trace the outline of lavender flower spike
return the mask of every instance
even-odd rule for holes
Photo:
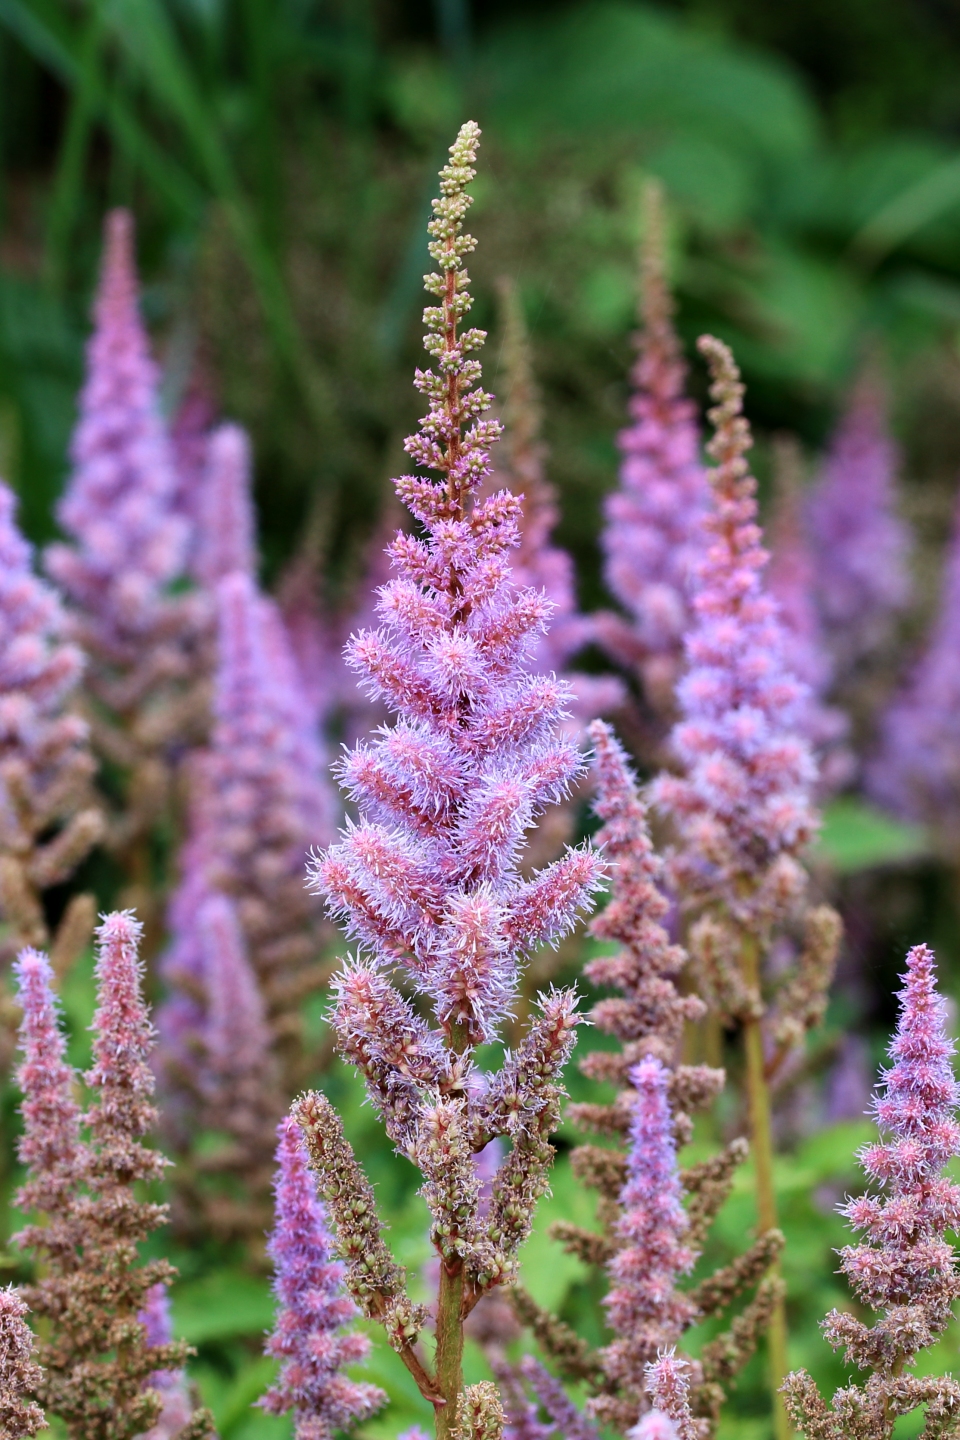
[[[888,1051],[893,1064],[882,1073],[883,1087],[875,1096],[873,1110],[883,1137],[861,1152],[862,1167],[882,1193],[849,1200],[841,1211],[865,1239],[841,1250],[841,1267],[861,1304],[881,1314],[872,1328],[848,1311],[831,1311],[823,1325],[828,1342],[869,1375],[863,1385],[850,1385],[835,1392],[832,1411],[821,1398],[811,1377],[803,1370],[789,1375],[784,1386],[787,1404],[802,1432],[815,1440],[891,1440],[897,1418],[926,1404],[926,1434],[948,1434],[940,1426],[960,1408],[960,1383],[951,1377],[922,1378],[909,1374],[921,1350],[935,1343],[947,1328],[960,1287],[954,1249],[945,1236],[960,1228],[960,1186],[942,1174],[946,1163],[960,1154],[960,1090],[951,1061],[956,1047],[948,1037],[946,1004],[937,991],[934,953],[924,944],[908,952],[897,1031]]]
[[[334,1433],[349,1429],[377,1411],[386,1401],[386,1395],[373,1385],[350,1381],[342,1369],[365,1359],[370,1346],[367,1337],[345,1327],[359,1313],[343,1287],[343,1266],[336,1261],[323,1203],[317,1199],[306,1161],[301,1133],[294,1119],[287,1117],[278,1128],[276,1195],[276,1224],[268,1248],[275,1267],[274,1291],[279,1307],[275,1328],[264,1349],[283,1361],[278,1383],[258,1403],[273,1415],[294,1411],[296,1440],[333,1440]]]
[[[174,1370],[159,1370],[150,1375],[148,1383],[161,1397],[162,1409],[156,1422],[142,1440],[175,1440],[192,1418],[193,1410],[189,1394],[186,1372],[181,1368]],[[145,1329],[145,1339],[148,1346],[166,1346],[173,1342],[169,1297],[166,1285],[159,1283],[150,1288],[146,1295],[146,1302],[138,1317]]]
[[[704,471],[698,456],[698,434],[693,403],[684,397],[685,368],[672,321],[673,305],[664,274],[663,198],[657,182],[650,182],[644,197],[645,224],[642,257],[641,327],[629,405],[630,423],[618,436],[622,457],[619,486],[606,499],[603,539],[607,585],[630,619],[603,612],[596,620],[597,637],[615,659],[640,677],[648,700],[660,714],[673,711],[673,687],[682,661],[683,639],[690,622],[689,584],[702,547],[701,523],[708,493]]]
[[[927,647],[901,695],[894,701],[883,721],[881,751],[867,773],[872,794],[901,815],[929,823],[945,854],[952,859],[960,853],[960,667],[956,661],[960,644],[960,507],[958,503],[938,614]]]
[[[686,639],[688,669],[676,692],[682,716],[672,733],[672,747],[684,770],[681,776],[662,775],[653,786],[653,799],[675,818],[683,842],[673,867],[677,886],[686,897],[719,901],[744,919],[765,876],[774,865],[784,897],[792,901],[803,882],[794,858],[814,833],[816,822],[809,793],[816,772],[809,745],[799,732],[807,691],[788,668],[788,641],[773,600],[763,591],[762,576],[768,559],[757,522],[756,486],[743,455],[752,442],[741,412],[743,387],[729,350],[711,337],[702,337],[700,347],[712,362],[716,408],[710,413],[717,430],[708,451],[718,464],[710,472],[712,502],[705,521],[708,542],[697,570],[693,625]],[[768,889],[765,904],[776,903]]]
[[[808,509],[813,544],[820,561],[818,595],[825,635],[836,662],[838,682],[842,684],[855,666],[875,653],[888,637],[892,621],[909,600],[909,532],[895,510],[896,452],[887,430],[883,391],[875,373],[867,370],[855,385]]]
[[[206,447],[206,460],[200,489],[195,501],[197,517],[195,546],[192,561],[192,570],[200,584],[213,591],[218,582],[232,572],[254,575],[256,569],[255,520],[251,488],[251,458],[249,437],[239,425],[228,423],[217,427],[209,437]]]
[[[31,550],[15,525],[15,498],[7,486],[0,481],[0,915],[10,928],[0,952],[16,952],[25,944],[44,945],[48,939],[40,896],[43,889],[65,880],[102,833],[101,813],[91,804],[90,783],[94,768],[85,722],[66,710],[83,672],[83,658],[78,648],[64,640],[65,618],[55,593],[32,573]]]
[[[620,1197],[622,1213],[617,1228],[621,1247],[609,1262],[611,1289],[605,1301],[610,1327],[618,1337],[604,1352],[604,1368],[610,1377],[642,1394],[646,1368],[662,1347],[675,1344],[696,1317],[696,1307],[677,1288],[677,1280],[692,1269],[696,1254],[685,1242],[687,1220],[682,1201],[668,1092],[670,1073],[657,1058],[649,1057],[632,1069],[630,1079],[636,1093],[627,1160],[627,1180]]]
[[[7,1440],[23,1440],[46,1428],[46,1420],[42,1409],[30,1397],[42,1380],[42,1372],[33,1359],[34,1339],[26,1321],[27,1307],[13,1287],[0,1288],[0,1434]]]

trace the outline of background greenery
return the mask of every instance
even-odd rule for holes
[[[147,312],[165,368],[165,402],[173,410],[195,363],[201,363],[223,412],[246,423],[254,437],[266,578],[273,577],[312,519],[324,538],[331,602],[351,581],[418,406],[409,378],[418,358],[425,218],[438,164],[461,119],[474,114],[485,131],[473,226],[481,242],[473,265],[481,322],[491,326],[486,378],[497,389],[496,278],[518,279],[545,395],[551,473],[562,494],[561,538],[576,555],[584,607],[601,601],[596,539],[601,495],[615,481],[615,433],[623,417],[634,305],[638,196],[645,174],[661,176],[671,203],[671,258],[685,340],[708,328],[732,342],[745,371],[763,481],[769,435],[792,429],[812,454],[823,442],[859,357],[877,346],[886,354],[903,462],[904,505],[917,530],[919,602],[890,665],[907,653],[931,606],[960,463],[960,86],[960,10],[943,0],[679,0],[671,5],[444,0],[0,0],[0,469],[20,492],[24,525],[37,541],[53,533],[52,504],[62,484],[104,208],[122,202],[136,211]],[[905,945],[925,937],[939,947],[948,991],[960,990],[955,874],[927,855],[924,842],[846,799],[830,815],[821,853],[825,884],[840,897],[850,937],[827,1037],[859,1027],[878,1056],[892,1017],[891,992]],[[816,1321],[841,1294],[831,1250],[844,1235],[830,1203],[855,1180],[850,1156],[862,1126],[806,1132],[800,1122],[781,1170],[795,1355],[833,1384],[843,1375],[818,1338]],[[256,1339],[271,1313],[263,1283],[182,1254],[177,1323],[201,1351],[198,1371],[225,1438],[276,1434],[285,1426],[247,1408],[265,1381]],[[423,1213],[395,1164],[377,1161],[372,1120],[346,1075],[333,1083],[395,1215],[394,1243],[414,1267],[424,1260]],[[584,1276],[536,1239],[526,1260],[530,1288],[572,1316],[588,1310]],[[766,1436],[757,1366],[743,1378],[726,1435],[751,1440]],[[733,1246],[751,1222],[746,1180],[728,1206],[716,1244]],[[549,1210],[571,1216],[587,1203],[562,1163]],[[403,1370],[378,1357],[407,1424],[416,1410]],[[78,973],[69,1006],[79,1045],[89,1013],[89,983]],[[368,1431],[386,1437],[400,1429],[397,1412]]]

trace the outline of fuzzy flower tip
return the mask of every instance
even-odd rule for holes
[[[656,1058],[648,1058],[632,1069],[630,1078],[635,1094],[627,1160],[627,1180],[620,1197],[622,1212],[617,1228],[621,1247],[609,1263],[611,1289],[605,1301],[609,1324],[619,1338],[607,1350],[607,1373],[640,1379],[642,1368],[663,1346],[674,1343],[697,1315],[691,1303],[677,1288],[677,1279],[693,1267],[695,1253],[683,1242],[688,1220],[682,1202],[668,1093],[669,1072]]]
[[[251,486],[251,458],[249,438],[240,426],[228,423],[217,427],[209,437],[201,486],[196,500],[197,530],[192,567],[198,581],[212,590],[223,577],[233,572],[253,575],[256,569],[255,524]]]
[[[908,603],[910,588],[908,565],[910,546],[909,531],[896,513],[895,480],[896,452],[887,429],[883,391],[874,374],[866,373],[855,387],[809,505],[810,526],[818,561],[818,597],[826,639],[833,654],[839,679],[859,662],[877,651],[889,635],[892,620]]]
[[[141,989],[144,967],[138,953],[143,926],[128,912],[114,912],[104,917],[96,933],[98,956],[95,969],[99,1003],[93,1018],[93,1063],[84,1080],[98,1092],[99,1103],[90,1127],[101,1141],[134,1143],[149,1131],[157,1116],[151,1100],[155,1086],[153,1071],[147,1061],[155,1042],[155,1033]]]
[[[172,453],[158,405],[158,377],[140,316],[133,256],[133,222],[127,211],[116,210],[107,217],[105,252],[94,314],[94,331],[87,350],[87,378],[80,397],[80,420],[72,442],[73,471],[57,514],[73,545],[52,545],[47,554],[48,569],[82,617],[82,638],[97,655],[119,665],[136,664],[145,637],[154,636],[165,615],[167,587],[182,573],[189,533],[186,521],[175,510],[177,483]]]
[[[64,616],[56,594],[33,574],[31,549],[20,533],[15,520],[16,500],[9,488],[0,481],[0,913],[11,928],[14,949],[26,942],[43,945],[47,936],[37,892],[66,878],[100,834],[100,815],[89,803],[88,787],[94,766],[87,742],[87,727],[78,716],[64,712],[84,668],[79,648],[63,640]]]
[[[945,851],[953,857],[960,849],[960,665],[956,662],[960,643],[960,509],[958,505],[943,584],[939,610],[928,644],[902,694],[894,701],[883,721],[881,751],[868,773],[870,787],[875,797],[905,817],[930,823]]]
[[[42,1372],[33,1359],[33,1337],[26,1320],[27,1306],[12,1287],[0,1288],[0,1434],[7,1440],[20,1440],[34,1435],[47,1425],[41,1407],[29,1398],[42,1379]]]
[[[366,1357],[370,1343],[364,1335],[345,1328],[358,1312],[343,1287],[343,1266],[336,1260],[323,1204],[316,1196],[298,1125],[289,1117],[280,1123],[275,1186],[276,1222],[268,1247],[275,1269],[274,1291],[278,1305],[276,1324],[265,1351],[283,1362],[278,1382],[258,1403],[273,1415],[294,1411],[297,1440],[331,1440],[336,1431],[347,1430],[379,1409],[388,1398],[377,1387],[350,1380],[342,1371]]]
[[[372,695],[383,700],[398,717],[369,744],[360,744],[341,761],[340,776],[360,815],[317,863],[315,882],[350,935],[383,964],[402,959],[443,1025],[474,1043],[489,1038],[511,1003],[523,957],[568,932],[597,882],[599,859],[588,849],[572,850],[528,880],[518,868],[527,832],[545,808],[563,798],[582,769],[581,757],[560,730],[571,695],[564,681],[528,671],[527,659],[546,627],[551,607],[541,591],[515,585],[507,558],[517,543],[521,503],[509,490],[478,498],[490,468],[487,448],[500,434],[499,422],[482,419],[491,398],[479,388],[481,331],[458,328],[471,306],[463,260],[475,242],[461,231],[479,133],[472,123],[464,127],[441,176],[442,190],[430,228],[432,255],[441,269],[426,282],[440,303],[425,310],[426,346],[437,368],[417,372],[416,386],[428,399],[429,413],[405,447],[421,468],[439,472],[439,481],[411,474],[397,480],[397,492],[423,527],[423,537],[399,534],[390,549],[396,577],[380,590],[381,627],[354,635],[347,655]]]
[[[627,1432],[627,1440],[678,1440],[678,1431],[672,1420],[663,1411],[650,1411],[640,1419],[640,1421]]]
[[[654,1412],[659,1412],[672,1422],[678,1440],[700,1440],[701,1429],[691,1412],[689,1397],[689,1363],[680,1358],[671,1347],[662,1352],[647,1366],[646,1389]]]
[[[646,193],[642,278],[641,326],[629,408],[630,422],[618,437],[622,457],[618,487],[607,497],[602,537],[607,585],[630,619],[604,613],[596,619],[598,638],[616,660],[640,674],[649,699],[659,711],[672,709],[672,690],[683,656],[683,638],[690,621],[689,585],[703,545],[702,520],[708,494],[705,474],[698,456],[698,437],[694,404],[684,396],[685,369],[672,320],[672,302],[665,278],[662,195],[654,182]]]
[[[890,1440],[897,1418],[925,1404],[928,1434],[947,1434],[938,1422],[952,1420],[960,1406],[960,1385],[950,1375],[927,1379],[910,1374],[919,1352],[935,1343],[947,1328],[960,1287],[953,1247],[944,1237],[960,1228],[960,1187],[942,1174],[946,1164],[960,1154],[959,1089],[951,1061],[956,1048],[946,1034],[947,1008],[936,987],[934,954],[925,944],[910,950],[900,998],[900,1019],[888,1052],[892,1061],[872,1104],[882,1137],[861,1152],[862,1167],[881,1193],[848,1200],[841,1211],[864,1240],[841,1250],[841,1267],[860,1303],[880,1314],[873,1327],[847,1311],[831,1311],[822,1328],[832,1347],[845,1350],[846,1362],[871,1373],[863,1387],[849,1386],[836,1392],[831,1411],[806,1371],[793,1372],[783,1385],[787,1408],[804,1432],[841,1440]]]
[[[688,669],[676,692],[681,716],[672,733],[672,747],[683,768],[682,776],[661,776],[652,790],[657,803],[675,819],[683,843],[676,860],[676,882],[688,896],[722,900],[737,913],[775,862],[789,867],[815,831],[810,795],[816,772],[809,745],[800,732],[806,689],[788,669],[788,641],[772,598],[764,592],[762,577],[767,560],[757,522],[756,485],[744,457],[751,441],[742,406],[743,387],[729,349],[711,337],[703,337],[699,344],[711,367],[715,435],[708,449],[716,464],[710,471],[711,501],[705,522],[709,542],[697,569],[694,597],[694,621],[686,642]]]

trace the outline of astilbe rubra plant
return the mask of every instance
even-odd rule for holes
[[[272,1414],[294,1413],[296,1440],[333,1440],[334,1434],[351,1428],[387,1403],[385,1393],[371,1384],[350,1380],[343,1369],[367,1358],[370,1340],[348,1324],[360,1313],[343,1286],[344,1265],[336,1260],[325,1208],[316,1195],[299,1127],[289,1116],[278,1127],[275,1224],[268,1248],[275,1268],[274,1291],[279,1306],[276,1322],[265,1351],[282,1362],[279,1378],[259,1404]]]
[[[807,1031],[821,1018],[839,944],[839,919],[828,906],[808,907],[802,855],[818,824],[811,796],[817,770],[802,725],[806,688],[790,670],[787,636],[762,579],[767,557],[757,519],[756,486],[744,456],[752,441],[742,410],[743,387],[731,353],[719,340],[706,336],[699,343],[711,369],[714,435],[707,450],[716,463],[708,472],[711,495],[704,522],[708,537],[693,582],[694,620],[686,638],[687,669],[676,691],[680,713],[670,743],[681,773],[660,775],[652,796],[672,822],[678,835],[669,866],[670,881],[692,921],[689,942],[701,993],[717,1014],[741,1027],[760,1231],[776,1228],[769,1087]],[[776,934],[802,931],[796,965],[781,976],[770,1004],[763,962]],[[778,1303],[770,1325],[770,1365],[775,1394],[785,1370],[785,1313]],[[787,1435],[785,1413],[777,1406],[777,1440]]]
[[[33,1359],[34,1339],[26,1319],[27,1305],[12,1287],[0,1288],[0,1434],[7,1440],[22,1440],[47,1427],[43,1409],[30,1397],[42,1384],[42,1371]]]
[[[98,1006],[94,1017],[93,1063],[85,1078],[93,1102],[83,1115],[73,1094],[75,1076],[67,1063],[47,957],[26,949],[16,962],[23,1016],[21,1035],[23,1060],[19,1070],[24,1128],[19,1153],[28,1170],[17,1204],[39,1216],[15,1238],[44,1265],[24,1295],[32,1311],[50,1323],[36,1354],[44,1372],[34,1392],[48,1412],[63,1419],[72,1440],[127,1440],[150,1429],[162,1415],[162,1395],[148,1383],[153,1372],[180,1369],[188,1352],[182,1343],[151,1344],[140,1316],[153,1286],[168,1283],[175,1272],[166,1260],[138,1261],[138,1246],[166,1217],[166,1207],[137,1198],[135,1183],[160,1179],[168,1162],[142,1142],[157,1118],[151,1099],[155,1081],[147,1061],[155,1037],[141,993],[142,969],[137,952],[141,928],[127,912],[108,915],[98,929]],[[210,1434],[209,1413],[198,1410],[181,1433],[182,1440]]]
[[[206,722],[203,687],[196,684],[200,644],[209,616],[200,594],[172,588],[184,574],[189,540],[188,521],[177,510],[177,481],[172,450],[159,407],[158,378],[138,309],[131,216],[119,209],[107,217],[103,261],[78,422],[71,448],[72,469],[56,514],[69,540],[47,548],[47,571],[65,593],[73,636],[89,657],[85,680],[93,745],[114,773],[116,796],[107,836],[146,906],[152,886],[148,836],[170,805],[172,768],[177,747],[202,735]]]
[[[620,1086],[615,1103],[569,1105],[566,1119],[605,1134],[626,1138],[626,1150],[583,1144],[570,1156],[576,1175],[600,1193],[600,1232],[557,1221],[551,1233],[585,1263],[606,1267],[611,1287],[604,1303],[615,1340],[594,1354],[564,1325],[537,1308],[524,1290],[515,1292],[517,1307],[566,1379],[585,1381],[592,1390],[590,1413],[624,1432],[650,1403],[645,1389],[647,1368],[664,1347],[675,1345],[691,1326],[726,1309],[738,1295],[761,1280],[757,1294],[729,1330],[709,1343],[691,1368],[698,1436],[713,1434],[724,1396],[722,1387],[749,1359],[779,1291],[778,1282],[762,1279],[783,1244],[779,1231],[767,1231],[742,1255],[689,1291],[679,1284],[697,1259],[709,1226],[730,1191],[736,1167],[748,1150],[743,1139],[734,1140],[720,1154],[681,1174],[677,1169],[676,1150],[693,1133],[690,1112],[706,1107],[724,1085],[724,1071],[677,1063],[685,1025],[703,1019],[707,1008],[697,996],[679,993],[677,982],[688,958],[664,927],[671,906],[661,887],[663,867],[649,836],[646,809],[625,756],[610,728],[598,720],[589,728],[596,754],[596,810],[604,823],[597,836],[612,867],[611,899],[590,924],[594,936],[619,942],[621,950],[590,961],[585,972],[594,983],[616,986],[622,997],[600,1000],[591,1013],[593,1023],[622,1042],[618,1050],[593,1050],[580,1064],[587,1076]]]
[[[872,1326],[848,1311],[833,1310],[823,1323],[827,1341],[868,1377],[863,1383],[844,1386],[834,1394],[832,1408],[822,1399],[812,1378],[803,1370],[788,1376],[784,1388],[791,1415],[807,1440],[891,1440],[898,1418],[926,1406],[925,1440],[955,1435],[960,1417],[960,1384],[950,1376],[922,1377],[910,1373],[921,1351],[943,1336],[960,1289],[954,1251],[946,1236],[960,1228],[960,1187],[942,1173],[948,1161],[960,1155],[959,1090],[951,1062],[956,1047],[946,1034],[947,1006],[937,991],[934,954],[926,945],[917,945],[908,953],[897,1030],[889,1049],[891,1065],[874,1100],[873,1111],[883,1136],[860,1152],[863,1169],[881,1192],[848,1200],[841,1211],[864,1239],[841,1250],[841,1267],[860,1303],[880,1316]]]
[[[102,833],[102,818],[90,788],[94,767],[85,721],[71,711],[84,664],[80,650],[64,638],[65,618],[57,595],[33,574],[31,550],[16,526],[14,495],[0,481],[0,918],[4,923],[0,955],[10,957],[25,945],[46,945],[49,939],[41,892],[67,879]],[[64,945],[79,909],[89,909],[89,898],[76,896],[59,929],[58,964],[70,961]]]
[[[637,678],[646,701],[661,721],[674,713],[674,687],[683,662],[683,640],[691,618],[689,584],[703,541],[701,523],[707,496],[694,403],[683,395],[686,370],[672,319],[673,303],[666,279],[663,198],[657,182],[650,182],[645,192],[638,355],[631,377],[630,422],[618,437],[622,457],[619,486],[606,497],[603,537],[607,586],[627,615],[604,612],[595,617],[596,635],[611,657]]]
[[[481,418],[491,399],[478,387],[481,332],[459,327],[471,305],[464,262],[475,241],[461,230],[480,130],[467,122],[453,145],[430,227],[431,253],[439,267],[425,282],[439,302],[424,313],[435,368],[416,374],[430,409],[407,451],[440,480],[404,475],[396,488],[423,528],[422,536],[400,534],[390,549],[397,576],[380,591],[381,628],[354,636],[348,658],[398,718],[344,757],[339,771],[359,814],[316,864],[316,884],[361,950],[338,974],[332,1019],[341,1053],[361,1071],[393,1145],[419,1167],[441,1269],[432,1359],[416,1344],[427,1317],[407,1296],[404,1275],[382,1239],[374,1198],[328,1099],[308,1093],[293,1107],[335,1227],[348,1288],[365,1314],[378,1319],[435,1412],[439,1437],[497,1435],[504,1419],[494,1386],[462,1386],[463,1323],[481,1296],[514,1277],[517,1249],[529,1232],[535,1203],[547,1185],[563,1064],[570,1053],[576,1021],[574,995],[553,991],[500,1071],[487,1075],[477,1067],[476,1046],[495,1037],[516,989],[521,964],[534,948],[567,933],[597,882],[600,860],[588,847],[571,851],[528,879],[518,869],[525,831],[582,770],[577,748],[559,731],[569,691],[556,677],[531,674],[523,661],[549,617],[544,595],[512,584],[507,556],[517,540],[520,503],[509,491],[478,499],[500,425]],[[510,1140],[483,1216],[475,1156],[498,1134]],[[391,979],[398,965],[422,1004],[415,1006]]]

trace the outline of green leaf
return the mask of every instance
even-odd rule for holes
[[[201,1344],[215,1339],[258,1334],[270,1329],[274,1316],[274,1302],[267,1281],[228,1271],[219,1271],[200,1280],[177,1287],[173,1295],[174,1330],[177,1335],[192,1344]]]
[[[853,797],[844,797],[827,806],[818,845],[819,856],[840,873],[852,873],[881,865],[898,863],[914,859],[929,852],[929,839],[923,827],[899,821],[860,799]]]

